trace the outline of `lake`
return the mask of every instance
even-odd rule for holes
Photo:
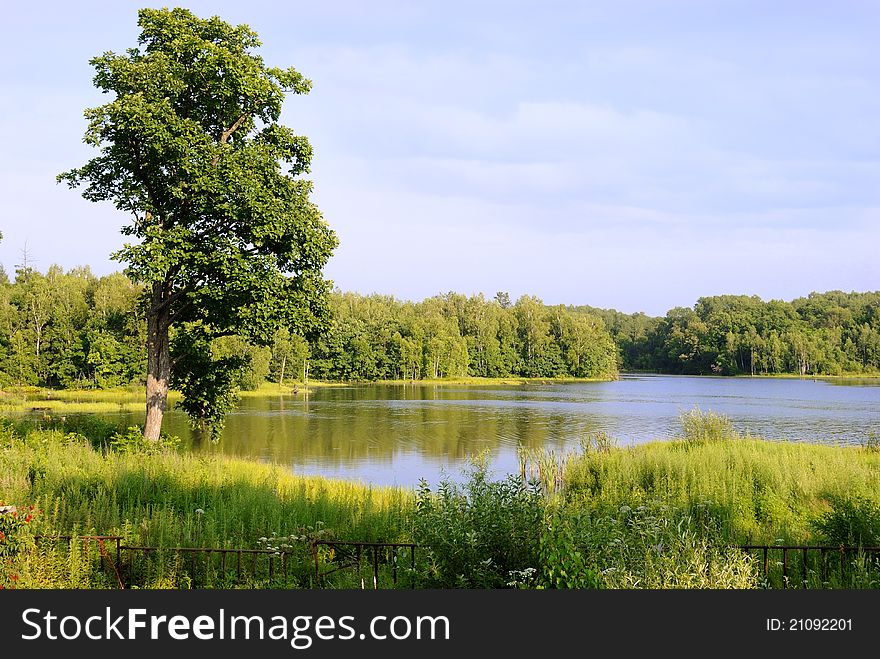
[[[238,409],[229,415],[220,441],[216,444],[191,431],[182,412],[169,412],[164,430],[182,436],[193,451],[218,452],[288,465],[292,472],[390,485],[415,486],[422,477],[434,487],[444,473],[457,480],[470,456],[486,451],[496,476],[518,471],[517,447],[544,448],[559,454],[577,449],[580,439],[592,432],[604,431],[625,445],[667,438],[679,432],[679,415],[694,408],[727,414],[738,431],[776,440],[856,444],[880,433],[880,381],[623,375],[618,381],[515,386],[413,385],[375,385],[317,388],[307,396],[245,397]],[[143,422],[132,415],[130,424]]]

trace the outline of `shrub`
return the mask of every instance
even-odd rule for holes
[[[835,545],[870,547],[880,546],[880,505],[875,501],[861,497],[853,497],[847,498],[834,495],[828,497],[832,508],[813,523],[814,528],[824,542]]]
[[[21,555],[33,546],[34,540],[30,527],[35,515],[34,507],[30,505],[26,511],[20,511],[14,506],[7,506],[4,502],[0,500],[0,533],[0,588],[15,588],[19,579],[20,567],[19,563]]]
[[[558,513],[551,517],[545,526],[540,538],[541,570],[537,577],[538,587],[557,589],[595,589],[603,587],[603,582],[587,548],[578,546],[569,519]]]
[[[544,510],[544,499],[538,484],[526,485],[518,478],[511,476],[501,481],[489,481],[485,465],[474,467],[464,485],[458,485],[444,478],[435,495],[423,480],[418,490],[414,524],[414,542],[419,544],[426,559],[423,577],[428,587],[501,588],[510,584],[512,573],[536,568],[539,562],[541,526]]]
[[[605,588],[690,588],[755,588],[757,581],[751,558],[739,549],[726,547],[719,542],[716,520],[707,506],[701,515],[661,501],[653,500],[634,507],[623,505],[616,511],[594,519],[581,542],[590,546],[595,562],[602,567],[600,572]]]
[[[703,413],[699,407],[695,407],[687,413],[681,413],[679,417],[682,428],[683,437],[687,442],[696,443],[723,441],[740,438],[733,426],[728,416],[710,411]]]
[[[117,453],[159,453],[170,450],[174,450],[179,447],[180,441],[179,437],[170,436],[163,433],[158,441],[146,440],[140,428],[133,426],[127,428],[124,433],[115,433],[110,439],[108,446],[110,451]]]

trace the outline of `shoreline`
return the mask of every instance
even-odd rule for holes
[[[405,380],[343,381],[309,380],[308,385],[295,381],[283,385],[267,382],[255,390],[244,390],[237,392],[241,398],[253,398],[273,396],[305,396],[319,389],[382,386],[464,387],[471,386],[530,386],[610,382],[629,377],[685,377],[689,378],[820,381],[837,384],[850,382],[880,385],[880,374],[799,375],[795,374],[713,375],[676,374],[631,370],[620,372],[616,378],[541,378],[507,377],[496,378],[470,377],[439,379]],[[52,413],[67,412],[96,413],[141,411],[144,405],[143,387],[127,387],[108,389],[56,389],[44,387],[12,387],[0,390],[0,413]],[[170,403],[179,401],[181,396],[178,391],[170,390],[168,397]]]

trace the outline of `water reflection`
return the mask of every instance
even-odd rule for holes
[[[433,386],[370,386],[317,389],[307,397],[290,395],[247,399],[229,416],[220,442],[215,444],[189,428],[181,412],[168,413],[166,430],[184,437],[192,450],[250,457],[289,465],[294,472],[326,475],[382,484],[416,485],[421,477],[435,485],[444,471],[454,477],[471,456],[487,451],[494,469],[500,473],[517,471],[517,447],[543,448],[559,452],[574,449],[586,434],[604,430],[624,445],[668,437],[677,431],[679,414],[696,406],[729,415],[739,431],[782,440],[857,444],[880,430],[880,386],[840,386],[840,382],[787,379],[752,379],[634,376],[614,382],[499,387]]]

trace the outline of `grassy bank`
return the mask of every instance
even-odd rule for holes
[[[85,436],[54,431],[36,431],[19,438],[6,427],[0,459],[0,491],[4,500],[35,506],[44,511],[34,527],[36,533],[94,533],[123,535],[127,543],[166,546],[256,547],[258,538],[274,533],[287,534],[319,523],[339,537],[369,540],[397,540],[409,533],[403,524],[412,501],[411,491],[376,487],[350,482],[296,476],[280,466],[214,456],[196,456],[171,450],[107,452],[96,451]]]
[[[275,536],[320,537],[382,541],[400,540],[411,535],[409,524],[413,492],[295,475],[280,466],[213,456],[195,456],[167,448],[139,447],[131,443],[118,445],[106,452],[96,450],[88,436],[56,430],[33,430],[19,433],[7,421],[0,431],[0,499],[27,511],[33,506],[30,533],[43,535],[102,534],[122,536],[125,546],[265,548],[260,539]],[[22,582],[52,587],[95,587],[101,557],[91,556],[93,572],[71,569],[68,556],[42,556],[42,566],[31,563],[23,571]],[[161,571],[150,584],[181,585]],[[72,583],[61,575],[79,573],[79,581]],[[61,568],[44,572],[60,562]]]
[[[714,442],[659,442],[605,452],[591,452],[570,461],[566,471],[566,500],[568,505],[582,507],[595,513],[619,509],[621,505],[638,506],[659,502],[677,507],[694,516],[710,517],[721,537],[734,544],[765,543],[797,544],[817,541],[813,522],[832,509],[834,502],[844,498],[880,501],[880,451],[856,447],[837,447],[742,438],[734,441]]]
[[[53,415],[78,413],[83,414],[96,414],[118,412],[143,412],[145,407],[145,393],[143,387],[130,387],[107,389],[56,389],[32,387],[10,388],[0,392],[0,413],[37,413],[42,412]],[[281,386],[277,383],[264,382],[256,391],[239,391],[240,397],[256,397],[286,395],[303,395],[320,388],[348,386],[344,384],[310,381],[308,387],[296,382],[291,382]],[[169,404],[173,406],[180,398],[180,392],[171,390],[168,396]]]
[[[110,389],[56,389],[37,387],[8,388],[0,392],[0,413],[42,413],[55,416],[70,414],[96,414],[120,412],[142,412],[145,408],[143,387],[138,386]],[[555,378],[468,378],[429,379],[413,381],[409,380],[385,380],[366,382],[336,382],[309,380],[308,385],[298,381],[291,380],[282,385],[275,382],[263,382],[256,390],[240,390],[239,397],[246,398],[277,396],[303,396],[320,389],[369,385],[410,386],[515,386],[604,381],[599,379]],[[169,392],[169,404],[173,406],[180,398],[180,393],[173,390]]]
[[[299,586],[308,586],[312,568],[306,540],[317,537],[365,541],[413,541],[420,545],[417,571],[410,576],[429,587],[748,588],[764,585],[758,564],[735,546],[745,544],[880,545],[880,454],[875,445],[840,447],[765,441],[737,436],[725,418],[696,411],[684,416],[679,439],[618,449],[606,436],[591,436],[578,454],[562,458],[546,454],[523,455],[522,474],[491,482],[485,469],[476,466],[463,484],[445,483],[435,491],[414,491],[295,476],[281,466],[182,453],[172,447],[144,446],[132,437],[118,437],[110,444],[95,441],[102,427],[37,429],[5,422],[0,427],[0,500],[34,512],[29,531],[40,535],[103,534],[122,535],[124,545],[168,547],[262,548],[271,537],[295,537],[303,548]],[[24,585],[35,587],[111,587],[100,557],[34,549],[17,569]],[[138,583],[145,587],[187,587],[183,566],[159,564]],[[880,587],[877,569],[860,566],[855,572],[834,569],[841,579],[817,585],[837,587]],[[320,558],[332,570],[341,558],[330,552]]]
[[[571,377],[557,378],[523,378],[511,377],[501,378],[479,377],[462,377],[456,378],[409,380],[382,380],[373,382],[372,384],[402,385],[457,386],[465,385],[482,386],[502,386],[539,385],[569,383],[596,382],[607,382],[608,378],[575,378]]]
[[[144,392],[142,388],[124,388],[104,390],[72,389],[54,389],[30,387],[8,389],[0,393],[0,412],[11,413],[43,412],[49,414],[82,413],[93,413],[97,414],[124,411],[138,411],[144,407]],[[175,392],[172,401],[178,396]]]

